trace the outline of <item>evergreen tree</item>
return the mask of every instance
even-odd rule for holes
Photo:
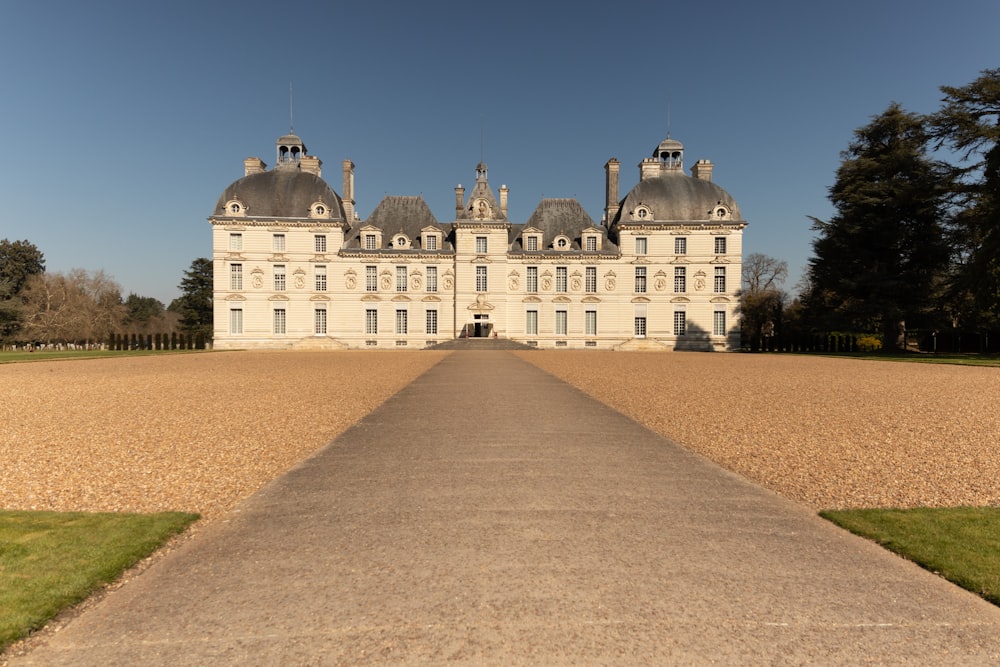
[[[26,240],[12,242],[3,238],[0,242],[0,339],[10,338],[20,329],[22,316],[20,304],[17,297],[30,277],[44,272],[45,268],[44,256],[35,245]]]
[[[213,265],[211,260],[206,258],[197,258],[192,263],[190,268],[185,272],[179,287],[183,294],[170,304],[169,309],[179,313],[181,317],[181,330],[189,334],[201,334],[206,341],[211,341],[213,330]]]
[[[942,108],[930,118],[931,130],[938,147],[946,146],[957,152],[961,162],[955,169],[957,212],[951,221],[949,238],[954,252],[954,268],[948,285],[949,304],[958,325],[991,325],[1000,319],[1000,69],[982,71],[980,78],[961,88],[944,86],[940,89],[945,95]]]
[[[829,221],[812,218],[818,237],[813,241],[814,256],[809,262],[810,291],[806,297],[806,305],[813,321],[826,329],[880,332],[885,348],[901,348],[906,324],[927,315],[935,304],[935,288],[948,262],[948,249],[943,236],[941,220],[947,181],[943,167],[927,156],[929,138],[921,118],[893,103],[867,126],[858,129],[844,154],[829,196],[836,212]]]

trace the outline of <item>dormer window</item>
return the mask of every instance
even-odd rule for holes
[[[393,244],[394,248],[399,249],[409,249],[410,244],[409,238],[402,234],[400,234],[394,237]]]
[[[227,202],[224,211],[230,216],[237,216],[241,217],[245,216],[245,211],[246,209],[243,203],[238,200],[232,200]]]
[[[586,252],[595,252],[599,249],[598,236],[593,234],[589,234],[584,236],[584,244]]]
[[[567,250],[570,246],[570,242],[566,237],[560,236],[555,241],[554,245],[556,249],[561,250]]]
[[[437,234],[425,234],[424,239],[424,246],[426,250],[438,250],[439,246],[439,240]]]
[[[716,220],[727,220],[731,218],[731,212],[729,208],[719,202],[713,210],[712,217]]]
[[[653,217],[652,212],[648,206],[644,205],[641,205],[632,211],[632,219],[640,221],[652,221]]]
[[[539,239],[537,235],[526,235],[524,240],[525,242],[525,250],[534,252],[539,250]]]
[[[314,218],[329,219],[332,213],[331,209],[322,201],[316,201],[310,207],[310,217]]]

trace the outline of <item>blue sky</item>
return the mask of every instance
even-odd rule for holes
[[[837,2],[526,2],[256,2],[172,2],[4,0],[0,5],[0,126],[7,155],[0,163],[0,238],[31,240],[45,254],[48,271],[104,269],[129,292],[170,302],[191,260],[212,255],[208,217],[220,193],[243,174],[242,159],[254,155],[273,165],[275,140],[291,126],[324,165],[324,176],[340,193],[343,158],[355,162],[357,211],[365,218],[385,195],[422,195],[442,223],[453,219],[455,185],[471,185],[481,154],[489,166],[490,185],[510,187],[510,219],[525,222],[542,197],[576,197],[596,221],[604,206],[604,163],[612,156],[622,161],[622,196],[637,182],[637,166],[668,132],[685,145],[687,167],[703,157],[715,163],[714,180],[736,198],[748,222],[743,252],[761,252],[789,262],[793,287],[812,250],[809,216],[830,216],[826,194],[853,131],[896,100],[908,111],[926,113],[938,109],[941,85],[966,85],[985,69],[1000,66],[1000,4],[993,0],[841,0]],[[290,123],[289,84],[295,91]]]

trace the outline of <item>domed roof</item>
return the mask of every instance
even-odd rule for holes
[[[245,205],[247,218],[309,218],[311,205],[323,201],[330,210],[330,220],[346,220],[341,198],[320,176],[298,169],[287,169],[283,168],[247,175],[228,186],[218,199],[213,215],[226,215],[226,203],[236,199]]]
[[[705,222],[715,219],[720,204],[728,209],[727,220],[742,220],[742,215],[734,198],[721,187],[710,181],[675,172],[658,177],[642,180],[630,191],[622,201],[621,207],[615,222],[627,222],[632,220],[631,212],[642,206],[647,207],[653,222]]]

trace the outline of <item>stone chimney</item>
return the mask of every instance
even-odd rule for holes
[[[265,170],[267,165],[259,158],[255,157],[249,157],[244,160],[245,172],[245,176],[258,173],[263,173]]]
[[[456,203],[456,219],[460,219],[462,217],[464,206],[464,194],[465,188],[460,184],[455,187]]]
[[[343,181],[342,202],[344,206],[346,222],[349,224],[354,220],[355,216],[354,205],[355,207],[354,192],[354,172],[355,164],[349,159],[344,159],[342,164],[343,170]]]
[[[499,202],[500,212],[503,219],[507,219],[509,187],[508,189],[506,185],[501,185],[499,192],[500,197]]]
[[[639,163],[640,177],[640,181],[642,181],[660,176],[662,170],[660,161],[653,157],[644,159]]]
[[[694,178],[702,180],[711,181],[714,164],[708,160],[703,159],[698,161],[694,166],[693,164],[691,171]]]
[[[620,164],[617,158],[612,158],[605,164],[606,178],[606,197],[605,220],[608,225],[613,221],[619,210],[619,180]]]
[[[313,174],[319,177],[322,176],[321,168],[322,162],[317,156],[303,155],[299,162],[301,171]]]

